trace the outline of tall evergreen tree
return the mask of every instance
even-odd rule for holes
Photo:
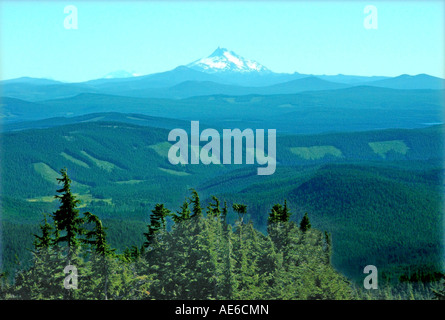
[[[191,218],[191,212],[189,208],[189,204],[187,200],[185,200],[182,205],[179,211],[172,215],[172,218],[175,223],[180,223],[181,221],[185,221]]]
[[[212,196],[212,200],[216,202],[214,203],[210,203],[208,207],[207,208],[207,212],[208,216],[213,217],[220,217],[221,214],[220,203],[219,199],[215,196]]]
[[[283,207],[281,204],[275,204],[272,208],[270,214],[269,212],[268,220],[268,224],[274,224],[280,222],[288,222],[292,213],[290,211],[287,205],[287,199],[286,201],[285,199]]]
[[[272,208],[270,213],[269,214],[268,219],[268,223],[269,225],[277,223],[282,221],[283,220],[282,215],[283,217],[283,207],[279,204],[275,204]]]
[[[234,211],[238,213],[239,221],[242,226],[244,218],[244,217],[247,212],[247,206],[243,204],[238,204],[236,203],[232,205]]]
[[[79,210],[76,209],[80,202],[71,192],[71,180],[68,176],[66,168],[60,171],[62,178],[57,178],[58,182],[62,184],[62,187],[56,191],[61,194],[54,196],[59,200],[61,204],[58,210],[53,213],[53,218],[56,228],[56,238],[55,240],[56,244],[66,243],[67,247],[67,264],[71,264],[73,256],[77,254],[80,244],[79,236],[83,234],[84,231],[82,225],[84,221],[79,215]]]
[[[36,250],[43,249],[48,249],[53,245],[54,241],[52,237],[52,232],[53,228],[48,222],[47,216],[48,215],[44,214],[44,223],[40,226],[40,230],[42,234],[41,236],[34,234],[34,246]]]
[[[287,200],[285,200],[281,215],[281,221],[284,222],[288,222],[292,214],[290,211],[290,210],[287,205]]]
[[[90,288],[95,299],[108,299],[109,292],[110,265],[109,257],[113,252],[114,250],[110,248],[106,240],[106,231],[100,219],[95,215],[85,211],[85,222],[94,226],[91,231],[86,232],[86,238],[85,242],[90,245],[91,245],[94,251],[91,261],[91,280],[96,284]]]
[[[191,205],[192,203],[193,205],[192,212],[192,216],[190,217],[198,217],[202,215],[202,209],[200,203],[200,199],[198,194],[196,190],[192,189]]]
[[[161,230],[166,230],[166,217],[170,214],[170,210],[164,207],[164,204],[156,204],[155,208],[152,212],[150,219],[150,223],[148,226],[148,232],[144,234],[146,238],[144,245],[146,247],[150,246],[153,242],[157,233]]]
[[[85,233],[86,237],[86,243],[92,245],[94,249],[96,254],[103,256],[113,251],[108,244],[106,240],[106,233],[105,228],[102,223],[100,219],[95,215],[89,212],[84,213],[86,223],[93,224],[93,229]]]
[[[300,223],[300,230],[304,232],[308,231],[311,227],[311,225],[307,212],[306,212]]]

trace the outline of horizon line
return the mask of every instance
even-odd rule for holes
[[[105,75],[102,77],[96,78],[80,81],[60,80],[49,77],[35,77],[23,75],[18,77],[10,78],[3,79],[0,73],[0,82],[24,79],[46,80],[63,83],[70,84],[83,83],[96,80],[113,80],[126,79],[139,78],[153,75],[160,74],[173,71],[181,67],[185,68],[206,74],[218,74],[217,72],[213,73],[208,73],[196,70],[190,68],[185,65],[181,65],[169,70],[151,73],[147,74],[143,74],[133,75],[128,77],[114,78],[106,78]],[[387,78],[395,78],[403,76],[408,76],[412,77],[424,75],[438,79],[445,80],[445,78],[440,77],[425,73],[412,74],[404,73],[397,75],[393,76],[383,75],[371,75],[349,74],[340,73],[334,74],[306,74],[300,73],[296,71],[292,73],[290,72],[275,72],[268,70],[273,74],[289,75],[298,74],[303,75],[308,77],[333,76],[359,77],[368,78],[380,77]],[[107,74],[120,71],[131,73],[133,73],[122,69],[120,70],[111,71]],[[247,74],[249,73],[243,72],[237,72],[236,74]]]

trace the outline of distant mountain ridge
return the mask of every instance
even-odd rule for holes
[[[170,118],[183,121],[198,120],[212,128],[279,128],[281,133],[313,133],[341,131],[358,131],[388,128],[420,128],[436,123],[443,123],[443,100],[444,90],[401,90],[367,86],[335,88],[316,91],[306,91],[294,94],[259,94],[237,95],[218,94],[197,96],[181,99],[140,98],[91,93],[84,93],[68,98],[46,100],[35,103],[6,97],[2,98],[2,107],[0,115],[6,129],[29,127],[19,124],[19,122],[41,120],[46,118],[79,116],[95,113],[108,113],[113,112],[143,114],[151,117]],[[296,81],[299,86],[300,81],[309,83],[314,80],[323,85],[338,85],[318,79],[305,78]],[[195,87],[196,83],[188,82],[178,85],[177,92]],[[58,120],[54,119],[48,122],[36,124],[37,127],[46,127],[58,124]],[[200,84],[201,90],[213,90],[215,83]],[[230,90],[231,86],[221,86],[221,90]],[[289,90],[284,86],[281,90]]]
[[[55,99],[69,98],[84,93],[90,93],[142,98],[153,98],[182,99],[197,96],[222,94],[235,96],[239,95],[258,94],[264,95],[275,94],[294,94],[306,91],[332,90],[360,86],[369,86],[405,90],[440,90],[445,88],[445,80],[425,74],[413,75],[401,75],[396,77],[340,75],[315,75],[295,73],[275,73],[256,61],[244,58],[234,52],[227,49],[218,47],[213,53],[206,57],[168,71],[145,75],[138,75],[122,70],[109,73],[102,78],[78,83],[69,83],[46,79],[40,79],[25,77],[7,80],[0,82],[2,96],[33,102]]]
[[[367,83],[370,85],[382,87],[396,89],[427,89],[440,90],[445,88],[445,80],[440,78],[434,77],[426,74],[410,75],[404,74],[397,77],[379,80]]]

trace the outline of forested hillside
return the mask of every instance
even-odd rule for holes
[[[52,128],[3,133],[2,158],[3,169],[1,203],[2,207],[3,253],[3,268],[11,281],[15,269],[30,266],[31,255],[27,248],[31,246],[43,213],[57,210],[57,202],[53,195],[59,168],[67,167],[71,175],[73,192],[80,201],[80,209],[95,213],[107,228],[109,243],[120,253],[133,245],[140,246],[144,240],[143,233],[149,220],[148,214],[158,202],[169,208],[180,208],[191,187],[200,193],[205,206],[212,202],[212,195],[226,200],[229,208],[236,203],[245,203],[249,209],[246,216],[260,232],[267,235],[267,219],[270,208],[286,199],[294,214],[290,219],[297,224],[306,212],[310,212],[313,227],[332,233],[332,264],[353,282],[361,282],[363,265],[375,263],[384,277],[396,282],[402,279],[435,279],[442,266],[441,219],[443,184],[443,138],[443,126],[411,130],[382,130],[369,132],[282,136],[277,137],[277,170],[272,176],[257,176],[256,166],[246,165],[219,166],[215,165],[172,166],[166,156],[171,143],[166,142],[167,130],[121,122],[103,122],[100,115],[83,119],[90,121],[57,126]],[[227,220],[233,226],[239,216],[229,209]],[[119,118],[137,122],[138,115],[126,116],[112,115]]]
[[[150,215],[150,222],[144,235],[145,241],[143,247],[133,246],[120,255],[107,243],[106,230],[97,216],[89,212],[80,213],[77,207],[80,201],[71,193],[71,182],[66,171],[62,170],[57,198],[60,202],[60,208],[50,215],[46,215],[40,226],[40,232],[35,235],[31,268],[19,270],[12,286],[3,284],[1,289],[2,297],[8,299],[352,299],[353,291],[347,280],[330,266],[331,246],[330,235],[313,229],[306,215],[299,226],[289,221],[291,213],[286,206],[274,205],[269,215],[268,236],[256,231],[251,222],[243,220],[248,208],[242,204],[235,204],[231,207],[238,215],[235,227],[227,224],[228,203],[221,204],[217,197],[207,208],[202,208],[198,194],[195,190],[178,211],[172,212],[161,204],[157,204]],[[75,281],[65,282],[65,266],[74,266],[78,272]],[[173,219],[174,224],[167,228],[167,218]]]
[[[353,284],[331,266],[332,239],[329,233],[312,228],[308,213],[304,215],[299,224],[290,221],[292,213],[285,200],[283,204],[275,204],[268,213],[267,234],[259,233],[250,221],[246,221],[247,205],[234,203],[230,209],[215,196],[207,207],[203,209],[198,193],[191,189],[191,195],[177,211],[171,211],[159,202],[151,212],[149,221],[143,234],[144,242],[141,246],[133,245],[120,254],[108,243],[107,230],[97,216],[87,211],[81,213],[78,208],[79,202],[71,191],[71,182],[66,170],[62,168],[56,197],[59,201],[59,208],[51,214],[44,214],[38,232],[33,235],[32,259],[30,267],[20,267],[12,284],[8,283],[4,273],[0,274],[0,299],[69,299],[119,300],[124,299],[220,299],[254,299],[258,300],[321,299],[422,299],[445,298],[443,285],[409,285],[402,288],[383,287],[379,292],[369,292]],[[237,214],[237,218],[233,226],[227,223],[227,216],[230,210]]]
[[[115,300],[128,299],[221,299],[281,299],[370,299],[382,297],[389,299],[426,298],[444,298],[444,288],[439,286],[409,286],[397,291],[388,287],[374,295],[355,286],[331,266],[332,241],[330,233],[313,229],[307,212],[298,225],[290,220],[292,213],[286,203],[274,205],[270,210],[266,235],[257,231],[251,221],[246,221],[247,205],[235,203],[230,209],[216,197],[212,197],[212,202],[203,209],[198,193],[191,189],[191,195],[177,211],[171,211],[159,202],[151,212],[150,220],[146,227],[143,245],[127,247],[121,255],[108,243],[107,230],[97,216],[89,212],[82,212],[78,209],[79,201],[71,191],[71,182],[66,170],[62,168],[56,197],[60,206],[55,212],[43,215],[39,230],[34,236],[30,268],[21,267],[12,284],[5,282],[5,274],[1,273],[0,299],[83,299]],[[234,226],[227,223],[229,209],[238,215]]]

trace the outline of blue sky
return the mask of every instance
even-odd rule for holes
[[[444,1],[411,1],[403,3],[396,1],[346,1],[338,2],[272,1],[214,2],[197,1],[165,2],[149,1],[123,2],[75,2],[53,1],[47,2],[1,1],[0,39],[1,79],[9,79],[24,76],[49,78],[65,81],[81,81],[99,78],[112,71],[123,70],[144,74],[166,71],[209,55],[219,46],[227,48],[247,58],[256,60],[275,72],[322,74],[384,75],[389,76],[425,73],[444,78]],[[378,29],[365,29],[363,23],[365,16],[364,7],[370,4],[378,9]],[[78,29],[64,29],[65,16],[64,8],[68,5],[75,5],[78,10]]]

